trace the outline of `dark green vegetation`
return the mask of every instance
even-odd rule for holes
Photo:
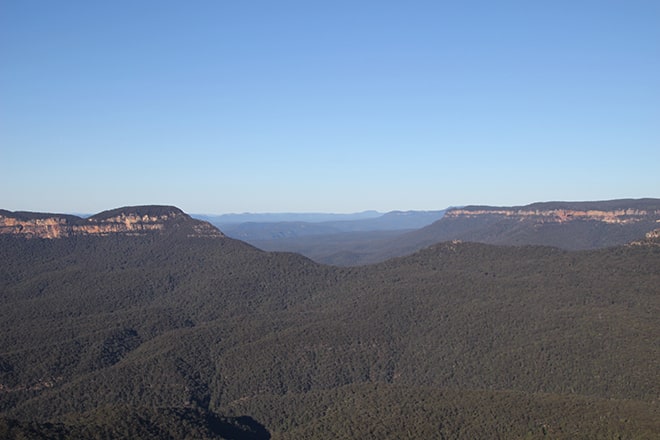
[[[266,429],[249,417],[237,417],[233,418],[221,417],[200,408],[149,408],[119,405],[108,405],[86,413],[67,416],[55,423],[45,422],[23,421],[0,417],[0,439],[69,439],[73,440],[114,439],[188,439],[192,440],[225,438],[230,439],[259,440],[269,439],[270,435]]]
[[[397,238],[410,231],[393,230],[395,231],[380,231],[346,232],[321,235],[282,237],[275,239],[243,239],[247,242],[260,249],[273,252],[293,252],[301,254],[319,263],[340,266],[350,266],[363,265],[374,257],[372,263],[387,259],[378,257],[384,252],[388,252],[392,243],[397,243]],[[415,252],[412,249],[409,253]]]
[[[409,256],[371,266],[342,268],[319,265],[299,255],[267,253],[232,239],[189,237],[181,233],[142,236],[74,237],[57,240],[0,237],[0,438],[233,438],[237,439],[364,438],[656,438],[660,437],[660,247],[652,244],[573,252],[538,246],[507,247],[470,243],[440,243]]]

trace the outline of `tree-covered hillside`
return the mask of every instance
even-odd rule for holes
[[[60,240],[0,238],[0,434],[13,438],[126,438],[127,432],[134,438],[426,438],[656,438],[660,434],[659,381],[660,343],[660,247],[639,245],[573,253],[545,247],[504,247],[449,241],[379,265],[349,268],[324,267],[296,254],[267,253],[229,238],[193,238],[180,235],[155,235],[140,237],[76,237]]]

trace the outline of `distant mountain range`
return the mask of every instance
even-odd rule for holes
[[[643,238],[647,232],[660,228],[660,199],[646,198],[580,202],[545,202],[513,207],[471,206],[433,211],[394,211],[383,214],[373,211],[351,214],[233,214],[214,217],[203,216],[193,219],[178,208],[165,206],[126,207],[103,212],[86,218],[62,214],[0,211],[0,234],[8,233],[31,237],[51,238],[78,235],[107,235],[116,234],[137,235],[178,231],[191,236],[228,236],[244,241],[264,250],[296,252],[322,263],[343,266],[370,264],[409,254],[439,242],[455,240],[506,245],[544,245],[570,250],[594,249],[625,244]],[[288,221],[239,221],[252,219],[292,219]]]
[[[335,213],[233,213],[217,215],[199,214],[192,214],[193,217],[208,221],[219,226],[234,225],[244,223],[268,223],[291,222],[305,222],[312,223],[342,221],[350,221],[368,219],[380,217],[384,214],[374,210],[362,211],[364,212],[343,214]]]
[[[315,214],[283,215],[282,218],[290,218],[296,220],[280,221],[250,221],[239,223],[227,223],[218,218],[197,217],[207,219],[229,236],[250,242],[254,240],[269,240],[288,239],[298,237],[334,235],[349,232],[400,231],[417,229],[428,225],[441,218],[444,213],[442,209],[437,211],[394,211],[374,216],[370,216],[376,212],[369,212],[369,217],[365,218],[363,213],[354,216],[347,215]],[[268,218],[277,218],[272,214],[263,214]],[[259,218],[258,214],[250,218]],[[335,216],[335,220],[326,219]],[[300,218],[309,218],[302,222]]]

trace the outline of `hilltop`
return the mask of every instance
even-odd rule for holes
[[[193,219],[178,208],[171,206],[150,205],[125,207],[105,211],[86,218],[71,215],[27,212],[15,212],[0,210],[0,234],[6,234],[28,238],[38,238],[53,239],[78,236],[140,235],[156,233],[170,233],[177,232],[198,237],[220,237],[224,236],[220,231],[209,223]]]

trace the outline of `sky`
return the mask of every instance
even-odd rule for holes
[[[660,0],[385,1],[357,0],[151,0],[0,0],[0,209],[48,212],[91,213],[123,206],[150,204],[176,205],[188,213],[277,212],[356,212],[366,210],[432,210],[471,204],[507,206],[543,201],[660,197]]]

